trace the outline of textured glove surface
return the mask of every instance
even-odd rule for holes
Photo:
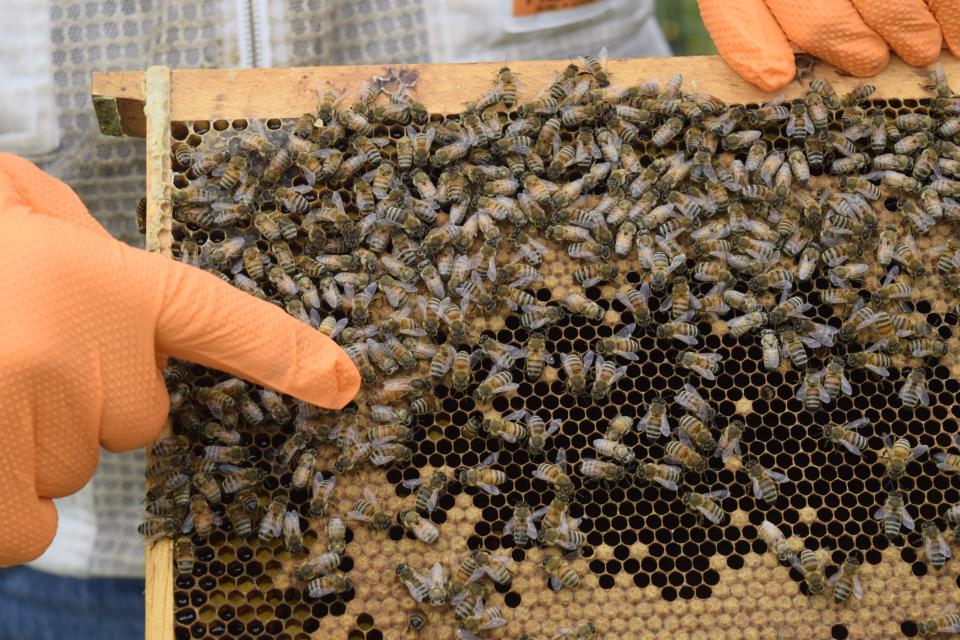
[[[865,77],[877,74],[887,65],[890,47],[909,64],[917,66],[930,65],[938,56],[944,42],[954,55],[960,54],[960,0],[719,0],[699,0],[701,15],[721,57],[742,77],[764,90],[773,91],[786,86],[795,76],[795,64],[791,44],[855,76]]]
[[[3,219],[0,253],[7,268],[0,284],[0,490],[0,567],[35,559],[49,544],[56,529],[56,512],[51,499],[75,492],[87,482],[96,468],[100,446],[112,451],[142,447],[154,439],[165,421],[169,404],[156,354],[162,353],[226,371],[322,407],[340,408],[350,401],[359,389],[359,374],[349,357],[334,342],[271,304],[254,299],[205,272],[128,246],[112,238],[98,225],[69,187],[20,158],[0,153],[0,215]]]

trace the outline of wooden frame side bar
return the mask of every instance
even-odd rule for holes
[[[170,70],[166,66],[150,67],[142,76],[142,91],[146,102],[141,111],[144,117],[147,153],[146,159],[147,216],[146,249],[171,257],[172,229],[172,164],[170,154]],[[174,640],[173,572],[172,541],[165,537],[154,543],[147,543],[145,552],[145,640]],[[169,434],[171,426],[169,418],[160,437]]]

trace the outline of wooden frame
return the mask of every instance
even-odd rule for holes
[[[316,86],[329,84],[347,89],[352,95],[362,80],[383,73],[384,66],[360,66],[216,70],[172,70],[156,66],[144,72],[93,73],[92,85],[93,99],[102,133],[147,138],[147,220],[146,249],[171,254],[171,206],[172,172],[170,154],[170,123],[176,121],[295,117],[316,108]],[[773,97],[740,79],[719,57],[610,60],[608,68],[615,85],[626,86],[648,78],[663,82],[678,71],[684,74],[684,87],[716,96],[729,103],[762,103]],[[406,68],[417,72],[416,95],[433,113],[462,111],[464,97],[478,95],[490,85],[502,63],[412,65]],[[167,539],[146,547],[146,639],[170,640],[174,639],[172,545]],[[868,82],[877,86],[877,97],[917,99],[931,95],[920,87],[925,73],[894,58],[882,74]],[[531,97],[555,76],[558,62],[527,61],[510,64],[521,80],[520,101]],[[825,66],[817,68],[816,75],[830,80],[840,94],[866,81],[843,75]],[[941,60],[948,77],[960,78],[960,61],[944,53]],[[789,98],[802,95],[804,88],[795,81],[782,92]]]

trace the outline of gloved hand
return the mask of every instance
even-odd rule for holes
[[[922,66],[931,64],[939,55],[944,41],[953,55],[960,56],[960,2],[956,0],[698,0],[702,19],[722,58],[744,79],[766,91],[775,91],[787,85],[795,76],[794,54],[790,44],[855,76],[873,76],[887,65],[890,47],[909,65]]]
[[[156,437],[166,418],[169,401],[159,367],[158,352],[222,370],[328,408],[340,408],[350,401],[359,389],[360,377],[350,358],[333,341],[271,304],[254,299],[201,270],[127,246],[109,236],[90,215],[72,190],[25,160],[0,153],[0,257],[5,267],[0,287],[0,567],[30,561],[50,544],[58,522],[52,499],[78,491],[95,472],[100,445],[112,452],[143,447]]]

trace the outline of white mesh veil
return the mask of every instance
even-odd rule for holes
[[[537,20],[510,21],[510,0],[301,0],[50,0],[49,5],[24,1],[23,11],[47,11],[40,23],[49,23],[49,55],[53,84],[53,105],[59,145],[53,150],[31,156],[42,168],[70,184],[94,215],[114,236],[136,245],[143,241],[137,235],[133,209],[144,191],[144,141],[106,137],[99,133],[90,97],[91,71],[138,70],[157,63],[177,67],[232,67],[252,56],[240,48],[252,41],[270,47],[259,63],[283,66],[394,63],[564,57],[595,51],[604,43],[612,56],[669,55],[669,49],[651,16],[652,0],[593,0],[585,12],[559,26],[551,17],[549,29]],[[135,530],[142,513],[144,453],[111,454],[104,452],[94,480],[79,493],[57,502],[62,522],[53,546],[35,565],[45,570],[76,575],[142,576],[143,546]]]

